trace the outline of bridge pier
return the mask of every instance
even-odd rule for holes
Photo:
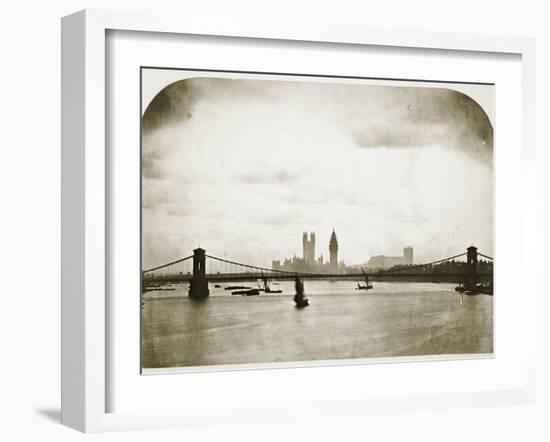
[[[473,246],[467,247],[467,265],[466,282],[465,286],[468,288],[473,287],[477,284],[479,279],[478,270],[478,257],[477,248]]]
[[[201,248],[194,249],[193,262],[193,276],[190,281],[189,292],[189,297],[195,299],[206,299],[209,295],[208,282],[206,278],[206,261],[205,250]]]

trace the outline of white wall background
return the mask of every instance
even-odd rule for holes
[[[543,253],[548,247],[548,233],[544,226],[550,226],[547,200],[549,175],[546,170],[550,163],[549,138],[547,133],[550,67],[550,15],[544,1],[501,2],[490,0],[434,1],[428,0],[375,2],[338,0],[325,5],[320,1],[281,0],[266,2],[239,0],[228,1],[106,0],[58,0],[53,2],[13,1],[4,3],[0,15],[0,53],[2,66],[0,70],[0,268],[2,301],[0,308],[0,439],[5,440],[81,440],[88,436],[98,440],[149,440],[156,437],[165,440],[257,440],[266,441],[303,439],[332,440],[443,440],[447,442],[470,440],[549,440],[550,392],[549,322],[545,317],[550,305],[544,294],[549,289],[540,284],[539,346],[540,397],[537,406],[512,407],[378,416],[318,422],[292,422],[223,427],[137,432],[86,436],[59,425],[60,305],[60,17],[86,7],[153,11],[234,17],[308,23],[346,23],[376,27],[536,36],[538,45],[538,114],[539,244],[538,257],[533,256],[533,277],[537,267],[541,276],[549,260]]]

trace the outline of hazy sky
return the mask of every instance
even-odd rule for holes
[[[339,258],[349,264],[365,262],[372,254],[401,255],[403,246],[413,245],[417,263],[460,253],[472,244],[491,255],[493,219],[493,128],[482,108],[464,94],[444,88],[373,85],[296,80],[286,81],[197,77],[178,81],[160,91],[145,110],[142,121],[143,227],[143,259],[145,268],[191,254],[192,249],[200,245],[210,254],[252,264],[271,266],[271,260],[302,254],[302,231],[315,231],[317,239],[316,255],[328,256],[328,242],[333,226],[339,239]]]

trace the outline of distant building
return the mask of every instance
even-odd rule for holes
[[[405,260],[405,264],[408,265],[413,265],[413,248],[410,246],[408,246],[404,248],[403,253]]]
[[[390,268],[397,265],[413,265],[414,261],[413,254],[413,248],[409,246],[403,249],[403,256],[392,257],[388,256],[380,255],[371,257],[368,262],[367,266],[372,269],[377,268],[381,269],[385,269]]]
[[[334,228],[329,242],[330,262],[330,266],[331,270],[336,271],[338,267],[338,243],[337,239]]]
[[[306,264],[311,264],[315,262],[315,232],[311,232],[308,240],[307,232],[303,232],[303,259]]]
[[[291,258],[285,258],[283,261],[279,260],[272,260],[272,269],[277,270],[282,270],[291,272],[314,273],[332,273],[344,271],[345,267],[343,263],[338,264],[338,244],[335,232],[333,231],[329,243],[330,260],[326,262],[322,253],[316,260],[315,255],[316,239],[315,232],[304,232],[302,237],[303,253],[303,257],[301,258],[295,256]]]

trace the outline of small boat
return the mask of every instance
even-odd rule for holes
[[[368,290],[373,288],[373,286],[371,282],[369,282],[368,276],[364,270],[362,266],[361,268],[363,273],[365,277],[365,285],[361,285],[358,281],[357,285],[356,290]]]
[[[294,300],[295,303],[297,308],[303,308],[309,306],[309,301],[307,297],[305,297],[301,299],[297,299],[297,296],[299,295],[295,295]]]
[[[491,283],[487,283],[489,284],[484,284],[481,289],[481,293],[493,296],[493,284]]]
[[[487,284],[477,283],[472,287],[466,290],[466,294],[469,295],[476,295],[480,294],[493,295],[493,284],[491,283]]]
[[[217,284],[215,284],[214,287],[217,288],[221,288],[221,285]]]
[[[252,289],[252,287],[246,286],[228,286],[224,288],[226,289],[224,290],[245,290]]]
[[[171,287],[165,288],[167,287],[146,287],[143,291],[143,292],[160,291],[175,291],[176,289]]]
[[[264,291],[266,293],[282,293],[282,290],[274,290],[270,288],[270,283],[267,278],[263,276],[263,271],[262,273],[262,286],[259,282],[258,284],[258,288],[260,291]]]
[[[482,283],[480,282],[476,283],[471,281],[467,281],[464,283],[460,283],[455,289],[456,292],[463,293],[467,295],[478,295],[480,294],[493,295],[493,283]]]
[[[251,296],[255,296],[260,295],[260,290],[258,289],[252,288],[248,290],[240,290],[234,291],[230,294],[234,295]]]

